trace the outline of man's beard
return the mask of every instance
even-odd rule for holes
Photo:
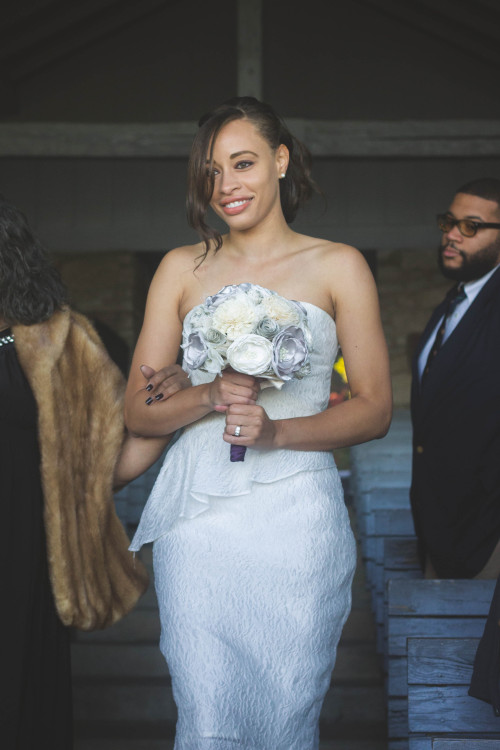
[[[455,268],[451,268],[444,265],[442,254],[444,249],[449,243],[445,245],[440,245],[438,249],[438,265],[441,272],[446,278],[457,281],[469,282],[481,278],[495,267],[498,263],[500,259],[500,240],[481,249],[473,255],[468,255],[459,249],[452,245],[453,249],[457,251],[462,259],[462,266]]]

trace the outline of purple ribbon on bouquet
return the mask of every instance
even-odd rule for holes
[[[234,444],[230,446],[230,461],[235,462],[244,461],[246,450],[246,446],[234,445]]]

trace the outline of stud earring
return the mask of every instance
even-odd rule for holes
[[[283,172],[282,174],[281,172],[280,179],[284,179],[286,177],[286,173]]]

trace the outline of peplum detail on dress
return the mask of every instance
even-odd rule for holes
[[[214,412],[185,428],[180,437],[167,452],[163,465],[144,509],[138,528],[130,546],[131,550],[138,551],[143,544],[154,541],[167,534],[179,519],[191,519],[209,509],[212,498],[228,498],[251,494],[254,484],[270,484],[303,472],[335,469],[333,454],[325,451],[265,450],[248,448],[243,462],[232,463],[229,456],[230,444],[223,441],[225,414]],[[310,303],[301,303],[307,308],[309,324],[315,347],[310,356],[311,372],[305,379],[286,381],[280,391],[271,386],[261,390],[258,403],[264,408],[271,419],[310,416],[327,409],[330,392],[331,372],[338,348],[335,321],[323,310]],[[210,381],[214,376],[197,370],[192,373],[193,385]]]

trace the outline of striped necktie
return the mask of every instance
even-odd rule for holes
[[[447,322],[453,313],[458,304],[467,298],[464,288],[463,282],[460,282],[457,287],[454,287],[447,296],[447,304],[443,318],[435,337],[434,341],[428,356],[425,367],[422,374],[421,383],[423,383],[438,352],[442,344],[446,329]]]

